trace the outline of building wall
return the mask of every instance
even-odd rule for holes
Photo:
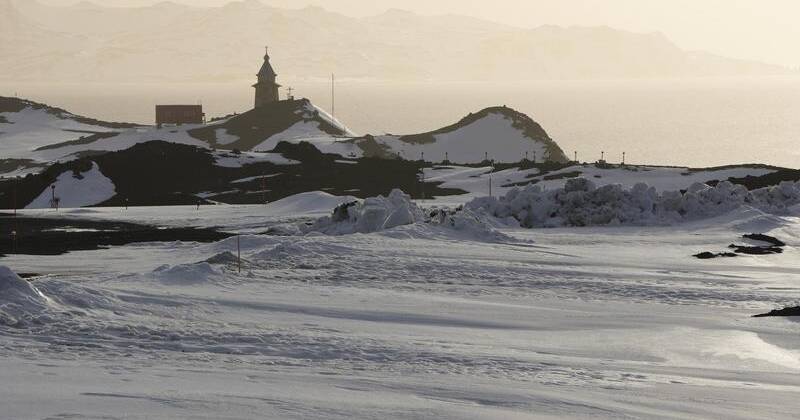
[[[273,82],[260,82],[255,85],[256,90],[255,101],[255,107],[257,108],[265,104],[278,101],[279,97],[278,85]]]
[[[202,109],[202,105],[156,105],[156,125],[169,124],[199,124],[204,122],[204,114]]]

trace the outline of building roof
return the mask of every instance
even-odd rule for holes
[[[257,75],[259,78],[266,77],[276,77],[277,75],[272,67],[270,63],[270,58],[267,50],[267,52],[264,57],[264,62],[262,66]]]

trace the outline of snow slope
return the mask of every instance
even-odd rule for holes
[[[484,161],[486,157],[497,162],[518,162],[527,156],[533,161],[534,157],[540,162],[547,160],[562,162],[568,161],[563,152],[539,125],[527,116],[512,109],[504,107],[496,107],[482,110],[465,118],[453,125],[428,133],[406,136],[385,135],[374,137],[378,142],[396,154],[405,159],[415,160],[423,158],[427,161],[437,162],[444,161],[446,152],[449,162],[472,163]]]
[[[0,116],[4,118],[6,122],[0,124],[0,149],[4,158],[32,158],[36,156],[35,149],[54,144],[74,140],[92,133],[104,133],[114,131],[110,128],[82,123],[73,119],[61,117],[41,108],[27,107],[17,112],[0,112]]]
[[[26,159],[42,163],[77,159],[80,153],[88,151],[115,151],[124,150],[141,143],[157,140],[208,148],[270,151],[281,141],[309,141],[322,151],[350,157],[361,157],[361,152],[358,147],[342,141],[355,135],[343,124],[307,100],[283,101],[275,105],[277,110],[261,109],[205,124],[192,124],[158,127],[111,123],[96,121],[41,104],[12,98],[0,98],[0,118],[0,156],[7,159]]]
[[[103,175],[96,163],[92,162],[92,168],[88,171],[76,175],[73,171],[67,171],[61,174],[55,182],[55,196],[60,199],[59,208],[75,208],[95,205],[103,202],[111,198],[116,194],[115,187],[112,181]],[[50,208],[53,191],[48,186],[39,196],[26,206],[27,209],[33,209]]]

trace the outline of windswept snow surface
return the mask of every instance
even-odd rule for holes
[[[408,235],[411,224],[368,234],[285,236],[245,235],[210,244],[150,243],[48,257],[15,255],[0,260],[16,272],[42,273],[28,284],[0,268],[1,285],[10,284],[19,292],[11,299],[0,293],[0,307],[11,321],[0,323],[0,398],[3,418],[40,418],[425,419],[632,418],[795,418],[800,406],[800,323],[784,318],[750,318],[754,314],[800,301],[800,210],[779,217],[741,207],[721,216],[668,227],[607,227],[503,230],[517,242],[470,241],[454,232],[432,236]],[[722,249],[754,228],[788,242],[784,254],[709,260],[691,258],[697,251]],[[236,263],[237,242],[241,249],[242,271]]]
[[[115,187],[112,181],[103,175],[96,163],[92,161],[92,168],[88,171],[76,175],[72,170],[61,173],[55,182],[55,196],[60,199],[59,207],[66,208],[76,208],[95,205],[103,202],[113,197],[116,193]],[[40,195],[27,205],[25,209],[37,209],[50,208],[53,191],[48,186]]]

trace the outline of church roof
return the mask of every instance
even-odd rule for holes
[[[264,77],[273,77],[277,76],[277,75],[271,65],[269,60],[270,60],[268,53],[264,57],[264,62],[262,66],[257,75],[259,78]]]

